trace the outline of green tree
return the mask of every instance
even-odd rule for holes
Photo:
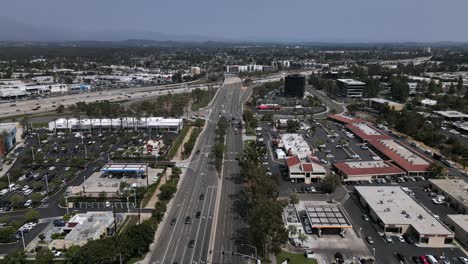
[[[33,192],[35,193],[32,193],[30,197],[33,203],[37,203],[41,202],[42,198],[42,195],[39,193]]]
[[[160,199],[165,200],[169,200],[177,190],[177,189],[176,185],[171,183],[172,182],[167,182],[160,187],[160,192],[158,196]]]
[[[35,263],[40,264],[48,264],[53,263],[54,255],[48,248],[44,247],[40,250],[40,251],[36,253],[36,258]]]
[[[293,237],[297,232],[297,227],[293,225],[289,225],[291,226],[288,226],[288,231]]]
[[[28,210],[25,214],[25,217],[26,221],[30,222],[31,221],[37,221],[40,217],[40,215],[38,211],[32,209]]]
[[[40,233],[38,237],[39,237],[40,241],[44,241],[44,240],[46,236],[42,233]]]
[[[457,92],[459,93],[463,93],[464,89],[463,84],[463,80],[462,76],[459,76],[457,83]]]
[[[337,187],[341,185],[341,178],[337,175],[329,174],[322,180],[321,185],[322,190],[327,193],[333,193]]]
[[[274,114],[270,112],[268,112],[264,114],[263,115],[261,119],[263,121],[269,122],[273,122],[274,118]]]
[[[299,198],[297,194],[291,194],[290,197],[290,203],[293,204],[297,204],[299,202]]]
[[[300,123],[298,121],[292,120],[287,120],[287,132],[293,133],[300,129]]]
[[[8,223],[10,219],[9,215],[5,215],[7,214],[3,215],[0,217],[0,223]]]
[[[65,109],[64,105],[60,105],[56,108],[56,112],[59,113],[63,113]]]
[[[26,264],[27,262],[25,253],[21,250],[17,251],[15,251],[6,255],[4,259],[0,261],[1,264]]]
[[[11,241],[11,236],[16,233],[16,229],[10,226],[6,226],[8,227],[0,228],[0,243],[7,243]]]
[[[10,200],[12,207],[18,207],[24,204],[24,196],[19,194],[17,194],[13,195],[10,199]]]
[[[435,178],[442,177],[443,175],[443,174],[445,167],[440,164],[436,162],[432,162],[427,169],[427,172],[433,177],[437,177]]]

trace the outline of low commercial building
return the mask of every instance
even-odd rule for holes
[[[340,97],[351,98],[361,98],[363,97],[363,93],[366,83],[352,79],[337,79],[336,82],[338,88],[338,92]]]
[[[64,249],[68,248],[74,245],[82,246],[89,242],[89,241],[101,239],[107,236],[115,233],[114,217],[112,212],[89,212],[83,213],[75,214],[61,230],[66,234],[64,239],[56,239],[51,241],[48,246],[49,248]]]
[[[301,234],[306,234],[310,235],[315,234],[320,237],[327,234],[334,234],[334,235],[345,232],[344,230],[352,228],[349,218],[339,203],[330,203],[323,201],[299,201],[299,203],[285,207],[283,216],[283,220],[287,229],[291,226],[297,227],[295,234],[291,234],[291,238],[297,238]],[[295,240],[296,244],[301,242]]]
[[[356,186],[355,189],[359,197],[360,202],[369,213],[370,217],[382,228],[384,233],[398,234],[405,235],[411,238],[417,244],[421,246],[432,247],[442,247],[453,244],[454,233],[412,198],[398,186]]]
[[[288,156],[298,155],[299,159],[304,159],[308,156],[312,154],[312,150],[307,142],[301,134],[294,134],[286,133],[281,136],[281,139],[282,147]]]
[[[341,124],[347,124],[358,123],[362,123],[366,121],[358,118],[355,118],[347,115],[341,114],[333,114],[335,115],[331,115],[327,116],[327,118],[332,120]]]
[[[446,201],[450,207],[454,208],[458,213],[463,214],[468,213],[468,184],[466,181],[459,179],[430,179],[430,187],[437,193],[446,196]]]
[[[27,96],[28,95],[26,92],[26,91],[16,88],[8,87],[4,87],[0,88],[0,99],[4,100],[17,99],[23,98]]]
[[[344,181],[349,181],[366,180],[375,179],[381,177],[392,176],[401,176],[406,174],[406,172],[400,168],[394,165],[391,162],[379,160],[381,161],[363,161],[341,162],[337,162],[332,164],[334,170],[339,175],[343,177]]]
[[[465,114],[458,111],[454,111],[450,110],[451,111],[435,111],[433,112],[444,118],[447,120],[456,121],[460,121],[468,119],[468,114]]]
[[[368,141],[369,146],[380,156],[386,158],[405,171],[406,171],[409,176],[425,175],[429,166],[432,161],[428,158],[421,154],[420,154],[415,150],[401,142],[393,139],[373,139]]]
[[[302,182],[308,184],[314,182],[318,182],[326,176],[326,170],[315,157],[309,157],[303,160],[299,159],[300,158],[296,155],[285,159],[288,170],[288,177],[291,182]]]
[[[51,122],[48,125],[50,131],[61,130],[89,130],[95,128],[101,128],[120,129],[124,128],[131,129],[158,129],[164,131],[178,132],[183,126],[183,119],[155,117],[136,118],[134,117],[122,117],[124,118],[108,119],[91,119],[61,118]]]
[[[447,215],[446,220],[447,225],[450,227],[455,234],[455,238],[460,242],[466,247],[468,246],[468,215],[460,214],[456,214],[458,215]]]
[[[16,143],[16,139],[17,129],[16,130],[17,123],[0,123],[0,157],[3,157],[9,150],[13,149]]]
[[[367,123],[354,123],[350,124],[347,124],[345,127],[349,130],[361,140],[361,141],[366,142],[370,140],[377,139],[391,139],[391,137],[382,131],[372,126]]]
[[[405,105],[400,103],[381,98],[370,98],[366,101],[368,102],[368,107],[375,109],[380,111],[388,107],[390,110],[397,111],[402,111]]]

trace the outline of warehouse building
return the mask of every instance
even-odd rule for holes
[[[134,117],[122,117],[124,118],[108,119],[91,119],[61,118],[51,122],[48,125],[50,131],[63,130],[69,129],[70,130],[86,130],[103,128],[118,129],[126,128],[127,129],[158,129],[164,131],[178,132],[183,126],[183,119],[166,118],[158,117],[147,117],[138,119]]]
[[[427,174],[427,169],[432,161],[408,146],[399,141],[391,139],[372,139],[367,141],[369,145],[380,157],[385,157],[390,160],[396,165],[406,171],[409,176],[418,176]]]
[[[336,83],[338,88],[338,92],[340,97],[349,98],[362,98],[363,96],[363,92],[366,84],[363,82],[351,79],[337,79]]]
[[[443,224],[399,187],[395,186],[356,186],[355,189],[364,208],[368,210],[369,214],[373,221],[377,222],[385,233],[404,235],[410,237],[414,242],[420,246],[431,247],[443,247],[453,244],[454,234]]]
[[[454,208],[458,213],[463,214],[468,213],[468,183],[463,180],[459,179],[430,179],[430,187],[437,193],[446,196],[446,201],[450,207]]]
[[[306,80],[305,76],[300,74],[292,74],[285,77],[284,86],[284,95],[290,97],[297,97],[301,98],[304,97],[305,88]]]
[[[406,172],[400,168],[394,165],[388,161],[381,161],[363,161],[341,162],[337,162],[332,164],[334,170],[339,175],[343,177],[344,181],[349,181],[368,180],[385,177],[389,176],[394,177],[402,176],[406,174]]]

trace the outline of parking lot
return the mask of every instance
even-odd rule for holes
[[[16,149],[13,154],[16,160],[4,178],[0,179],[6,187],[2,189],[0,200],[0,211],[9,211],[13,209],[29,208],[39,206],[45,196],[53,194],[75,178],[79,172],[86,168],[88,163],[100,160],[104,163],[110,158],[109,152],[136,146],[144,147],[144,143],[152,136],[157,136],[155,132],[151,135],[145,131],[102,131],[97,129],[92,132],[65,132],[51,133],[46,130],[38,129],[26,136],[24,146]],[[92,167],[90,173],[99,170],[100,166]]]

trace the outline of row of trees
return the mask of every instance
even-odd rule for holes
[[[215,162],[215,166],[218,172],[221,172],[222,165],[222,161],[224,156],[225,147],[225,143],[224,142],[227,129],[229,127],[229,123],[225,117],[221,117],[218,122],[217,124],[216,133],[216,142],[214,148]]]
[[[185,143],[183,147],[183,156],[186,157],[190,156],[191,152],[192,154],[193,149],[195,146],[196,141],[201,131],[199,128],[193,128],[193,129],[190,136],[188,141],[186,142]]]
[[[284,224],[282,218],[282,214],[285,203],[278,200],[278,182],[273,178],[268,176],[261,165],[260,156],[259,154],[261,150],[256,146],[255,142],[249,142],[246,146],[239,160],[241,168],[241,175],[248,181],[245,198],[248,205],[248,210],[247,215],[251,239],[253,243],[259,250],[259,255],[267,256],[269,252],[279,253],[282,245],[288,240],[288,231],[284,228]]]

